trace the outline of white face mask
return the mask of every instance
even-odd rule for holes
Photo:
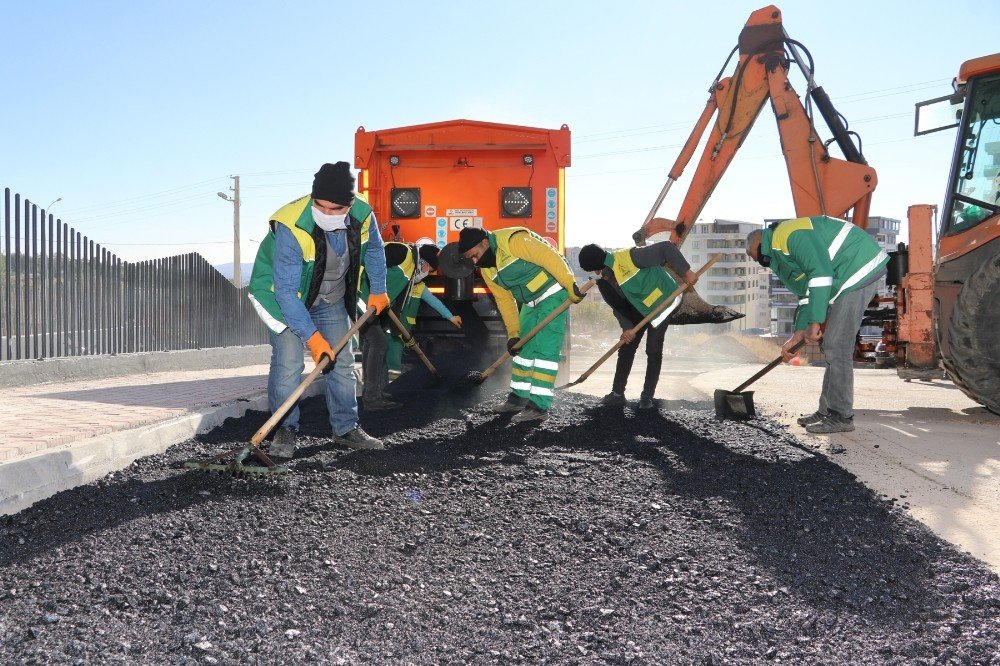
[[[425,270],[415,274],[413,280],[414,283],[418,283],[424,280],[428,276],[430,271]]]
[[[311,212],[315,222],[319,227],[325,231],[332,231],[346,229],[346,223],[347,213],[336,215],[332,215],[324,214],[313,205]]]

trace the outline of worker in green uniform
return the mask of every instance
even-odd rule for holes
[[[400,333],[387,315],[383,315],[361,331],[362,348],[363,405],[366,410],[375,411],[396,408],[401,404],[390,399],[383,391],[389,380],[389,366],[393,361],[393,341]],[[437,266],[439,249],[431,244],[422,244],[418,247],[398,242],[389,242],[385,244],[386,264],[386,291],[394,311],[405,327],[408,318],[406,313],[413,296],[413,289]],[[363,272],[357,302],[359,311],[365,307],[369,286],[367,277]],[[449,312],[445,309],[450,320],[458,326],[461,322]],[[396,363],[401,366],[401,341]],[[412,318],[415,323],[415,312]]]
[[[787,351],[801,340],[821,342],[826,364],[817,412],[798,418],[798,423],[815,435],[853,431],[853,353],[856,336],[868,304],[877,292],[880,278],[885,275],[888,256],[865,230],[850,222],[825,216],[788,219],[772,228],[752,231],[747,238],[745,253],[761,265],[771,269],[791,292],[798,296],[799,304],[794,323],[794,333],[783,345],[782,352],[786,362],[793,356]]]
[[[622,329],[621,340],[624,344],[619,349],[616,369],[611,392],[602,399],[602,403],[611,406],[623,406],[626,402],[624,392],[638,346],[645,333],[647,361],[645,380],[638,407],[643,410],[655,408],[653,399],[662,364],[663,346],[668,317],[680,303],[680,296],[660,314],[635,334],[631,330],[673,293],[678,286],[674,279],[662,266],[667,265],[688,284],[692,286],[698,281],[698,277],[675,244],[678,233],[684,232],[682,227],[673,233],[674,242],[664,241],[641,247],[626,248],[609,252],[594,244],[584,246],[579,253],[578,262],[583,270],[595,273],[599,278],[597,285],[605,301],[611,308]]]
[[[398,308],[400,321],[409,334],[415,325],[421,304],[425,303],[441,316],[458,328],[462,328],[462,319],[450,311],[427,287],[423,279],[438,268],[438,247],[428,244],[420,244],[411,246],[389,241],[386,245],[387,265],[391,267],[399,265],[404,273],[411,272],[409,293],[402,295]],[[402,371],[402,359],[404,347],[403,336],[399,330],[394,327],[388,333],[387,368],[389,382],[398,377]],[[409,347],[414,344],[411,336]]]
[[[575,283],[573,274],[565,258],[540,236],[523,227],[512,227],[489,232],[479,228],[468,227],[461,230],[458,245],[458,251],[476,264],[495,299],[508,335],[507,347],[512,356],[511,393],[505,403],[494,409],[501,413],[517,412],[512,422],[544,420],[553,401],[555,380],[557,375],[566,327],[567,313],[563,312],[516,352],[514,348],[522,336],[568,299],[575,304],[585,297]]]

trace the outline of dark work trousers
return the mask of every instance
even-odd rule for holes
[[[388,381],[388,370],[386,360],[387,347],[386,328],[380,318],[376,317],[372,323],[363,328],[360,334],[362,357],[363,398],[365,403],[378,402],[385,399],[383,391]]]
[[[647,364],[644,384],[641,397],[653,398],[661,369],[665,334],[668,327],[665,323],[658,327],[653,327],[648,324],[637,333],[634,340],[630,343],[622,346],[618,351],[616,370],[613,382],[612,390],[617,393],[624,394],[627,382],[640,341],[646,334],[646,346]],[[638,320],[633,323],[638,324]]]

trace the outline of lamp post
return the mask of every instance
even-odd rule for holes
[[[232,202],[234,206],[233,220],[234,238],[234,253],[233,284],[238,288],[242,287],[240,256],[240,220],[239,216],[240,202],[239,176],[230,176],[234,181],[234,185],[231,189],[234,193],[232,197],[223,192],[218,192],[217,195],[223,199]]]
[[[48,205],[45,209],[47,212],[51,212],[51,207],[62,200],[61,196]]]

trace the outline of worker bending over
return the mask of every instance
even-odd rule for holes
[[[566,326],[567,312],[563,312],[518,350],[513,351],[522,334],[527,332],[568,299],[574,303],[580,302],[584,296],[575,283],[572,272],[564,257],[543,239],[524,227],[513,227],[489,232],[472,227],[461,229],[458,250],[476,264],[495,299],[508,335],[507,347],[512,356],[511,392],[506,402],[495,408],[498,413],[518,412],[511,422],[544,420],[552,403]]]
[[[664,337],[668,326],[667,319],[680,302],[680,296],[660,314],[636,333],[630,331],[677,289],[677,283],[662,265],[667,265],[688,284],[693,286],[699,279],[676,245],[679,234],[683,232],[683,224],[671,231],[671,241],[663,241],[643,247],[626,248],[609,252],[594,244],[584,246],[579,253],[579,265],[583,270],[595,273],[599,278],[597,285],[605,301],[611,308],[622,329],[621,340],[624,344],[618,350],[617,364],[611,392],[601,400],[604,405],[623,406],[626,402],[624,392],[640,341],[647,332],[646,345],[647,361],[645,379],[638,406],[642,410],[652,409],[655,405],[653,399],[662,364]]]
[[[413,246],[397,242],[385,243],[386,266],[386,291],[392,307],[405,327],[407,320],[406,311],[413,297],[414,289],[438,264],[439,247],[429,244]],[[362,349],[363,397],[365,410],[376,411],[400,407],[400,403],[391,400],[384,392],[388,379],[394,337],[400,335],[397,328],[384,313],[361,331]],[[369,287],[367,275],[362,274],[357,304],[359,311],[365,308]],[[401,364],[401,346],[397,358]],[[455,318],[445,309],[449,319]]]
[[[826,434],[853,430],[853,354],[856,337],[867,305],[877,291],[880,278],[885,275],[888,256],[865,230],[849,222],[825,216],[789,219],[771,228],[751,232],[747,238],[746,253],[764,267],[770,268],[799,300],[793,334],[781,348],[786,362],[793,356],[787,351],[800,341],[821,342],[826,362],[818,411],[797,420],[809,433]]]

